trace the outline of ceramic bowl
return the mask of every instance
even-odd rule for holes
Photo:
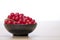
[[[36,27],[37,24],[27,24],[29,25],[23,24],[4,24],[5,28],[11,33],[14,35],[12,36],[28,36],[28,34],[32,32]]]

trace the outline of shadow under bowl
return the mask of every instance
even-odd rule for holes
[[[30,33],[35,29],[37,24],[30,24],[26,25],[20,24],[4,24],[5,28],[11,33],[14,35],[12,36],[28,36],[29,32]]]

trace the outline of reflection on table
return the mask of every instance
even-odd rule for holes
[[[54,36],[0,36],[0,40],[60,40],[60,37]]]
[[[0,40],[28,40],[31,39],[27,36],[14,36],[10,37],[9,36],[5,37],[0,37]]]

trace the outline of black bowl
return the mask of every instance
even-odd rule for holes
[[[30,24],[26,25],[18,24],[4,24],[6,29],[15,36],[28,36],[28,34],[32,32],[36,27],[37,24]]]

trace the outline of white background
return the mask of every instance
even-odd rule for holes
[[[35,35],[46,36],[60,36],[60,0],[0,0],[0,26],[1,24],[0,29],[0,35],[4,35],[9,34],[10,35],[10,33],[8,33],[5,29],[3,24],[4,20],[5,18],[6,20],[7,15],[8,15],[12,12],[16,12],[23,13],[27,16],[29,16],[33,18],[37,21],[38,24],[37,27],[33,33],[31,33],[31,35]]]

